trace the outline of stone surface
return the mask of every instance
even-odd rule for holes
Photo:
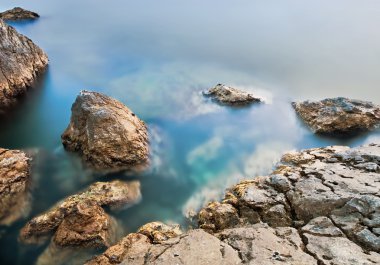
[[[163,223],[159,222],[151,222],[139,228],[138,233],[142,234],[148,237],[154,243],[159,243],[175,237],[179,236],[183,233],[182,232],[179,227],[179,225],[167,225]]]
[[[331,98],[313,102],[309,101],[299,102],[294,102],[293,106],[297,113],[304,121],[315,133],[332,135],[337,134],[355,134],[359,132],[371,130],[379,126],[380,122],[380,106],[374,104],[370,102],[349,99],[340,97],[341,98]]]
[[[100,220],[106,221],[103,212],[96,206],[108,206],[112,208],[121,208],[135,203],[140,200],[141,196],[140,191],[140,184],[138,181],[126,182],[116,180],[109,182],[97,182],[93,184],[81,193],[70,196],[59,203],[43,214],[34,218],[23,227],[20,233],[20,239],[23,243],[36,244],[46,241],[60,226],[66,227],[70,223],[75,223],[78,225],[75,229],[71,239],[66,238],[67,242],[61,244],[69,244],[70,240],[73,243],[76,239],[83,240],[78,237],[78,231],[90,229],[101,229],[102,226],[92,226],[92,223],[99,219]],[[102,238],[103,243],[107,241],[103,230],[98,231],[101,235],[97,235],[93,238],[86,238],[90,240]],[[88,203],[94,203],[96,210],[88,210],[82,205],[92,205]],[[85,237],[80,245],[92,244],[93,242],[87,242]],[[65,240],[56,233],[56,242],[58,235],[59,241]],[[87,227],[87,221],[90,225]],[[58,229],[58,232],[63,231]],[[71,225],[72,228],[76,227]]]
[[[15,7],[15,8],[0,13],[0,19],[11,21],[24,20],[28,20],[35,19],[39,18],[39,15],[37,13],[30,11],[24,9],[19,7]]]
[[[146,126],[133,112],[120,102],[97,92],[81,91],[72,106],[72,114],[70,124],[62,135],[62,143],[67,150],[80,153],[89,166],[97,170],[110,172],[123,170],[146,166],[149,154],[148,137]]]
[[[17,102],[17,98],[24,94],[28,88],[32,86],[36,80],[37,76],[43,73],[48,63],[48,57],[41,49],[28,38],[18,33],[13,27],[9,26],[0,19],[0,111],[13,105]]]
[[[216,101],[221,104],[230,105],[235,105],[237,106],[242,105],[246,105],[254,103],[259,103],[263,101],[259,98],[255,97],[251,94],[244,91],[221,84],[219,84],[214,87],[209,89],[209,90],[204,92],[203,94],[212,98]]]
[[[25,152],[18,150],[12,150],[0,148],[0,225],[9,225],[20,218],[25,217],[29,213],[31,200],[30,196],[31,170],[31,159]]]

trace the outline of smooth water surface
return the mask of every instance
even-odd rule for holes
[[[139,203],[114,215],[123,225],[125,232],[133,231],[146,222],[157,220],[186,224],[184,214],[198,209],[207,201],[220,198],[225,188],[243,179],[268,173],[284,151],[336,144],[355,145],[380,141],[380,132],[374,132],[351,139],[320,138],[312,134],[297,118],[290,105],[291,100],[317,99],[340,96],[369,100],[380,104],[380,2],[375,0],[261,1],[256,0],[236,1],[114,0],[110,1],[92,0],[45,0],[21,1],[1,0],[0,11],[19,6],[38,12],[42,17],[36,21],[11,23],[17,30],[26,35],[46,51],[50,59],[48,71],[22,101],[18,107],[0,120],[0,146],[5,148],[40,149],[34,176],[33,207],[29,217],[9,227],[0,227],[0,264],[33,264],[45,247],[27,247],[17,244],[18,231],[28,219],[42,212],[64,197],[77,192],[96,180],[82,167],[78,157],[63,150],[59,137],[69,122],[71,105],[81,89],[95,90],[114,97],[129,106],[150,128],[152,148],[152,168],[146,174],[129,176],[117,175],[112,178],[141,180],[143,198]],[[250,91],[265,98],[267,104],[238,109],[219,106],[202,97],[201,91],[217,84],[223,83]],[[112,177],[101,177],[102,182]]]

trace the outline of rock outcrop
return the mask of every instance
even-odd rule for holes
[[[75,152],[79,152],[90,167],[100,171],[119,171],[133,169],[146,166],[149,159],[148,135],[145,123],[138,118],[133,112],[120,102],[97,92],[81,91],[76,100],[72,106],[72,114],[70,124],[62,135],[62,143],[66,149]]]
[[[210,97],[216,101],[221,104],[227,105],[240,106],[248,105],[254,103],[259,103],[263,101],[259,98],[255,97],[251,94],[244,91],[221,84],[219,84],[212,88],[211,88],[203,93],[206,96]]]
[[[323,100],[314,102],[308,101],[292,103],[293,107],[306,124],[316,133],[329,135],[346,134],[350,135],[374,129],[380,125],[380,106],[366,101],[353,100],[340,97],[338,98],[325,99]]]
[[[30,11],[24,9],[19,7],[15,7],[15,8],[0,13],[0,19],[6,20],[8,21],[27,20],[31,20],[36,19],[40,17],[37,13]]]
[[[25,152],[18,150],[12,150],[0,148],[0,225],[9,225],[20,218],[25,217],[29,213],[31,200],[30,195],[31,173],[31,159]]]
[[[280,163],[270,175],[243,181],[228,190],[222,202],[213,202],[199,212],[199,229],[191,230],[178,236],[169,232],[167,237],[160,234],[169,230],[152,223],[142,227],[137,234],[130,234],[117,244],[108,249],[105,253],[91,260],[88,264],[262,264],[344,264],[380,264],[380,153],[380,145],[372,144],[365,146],[353,148],[338,146],[310,149],[298,152],[291,152],[284,155]]]
[[[27,89],[33,85],[38,75],[43,73],[48,63],[48,57],[41,49],[28,38],[18,33],[13,27],[9,26],[0,19],[0,110],[7,108],[13,105],[17,102],[17,98],[25,93]]]
[[[140,189],[140,183],[136,181],[130,182],[124,182],[116,180],[111,182],[97,182],[81,193],[70,196],[43,214],[34,218],[25,225],[20,233],[20,238],[21,242],[29,244],[37,244],[42,243],[54,234],[53,239],[54,243],[59,246],[73,246],[90,247],[109,246],[114,228],[110,218],[100,206],[107,206],[113,209],[121,208],[136,203],[141,198]]]

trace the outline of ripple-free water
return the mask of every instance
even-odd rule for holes
[[[375,0],[262,1],[250,0],[225,1],[125,0],[102,1],[98,0],[50,0],[18,1],[2,0],[0,4],[1,11],[18,5],[37,12],[42,16],[38,21],[11,23],[17,30],[26,35],[46,51],[50,59],[49,68],[35,89],[31,90],[18,107],[0,120],[0,146],[6,148],[38,148],[40,152],[34,176],[33,209],[29,219],[47,209],[59,200],[84,188],[96,180],[83,169],[77,156],[65,152],[61,146],[60,135],[69,122],[71,105],[81,89],[97,90],[126,103],[150,127],[154,152],[152,169],[143,176],[129,176],[117,175],[112,178],[141,180],[143,199],[138,204],[115,214],[124,227],[125,233],[136,230],[142,224],[155,220],[185,223],[183,214],[190,210],[199,208],[204,202],[219,198],[225,188],[244,178],[249,178],[268,173],[284,151],[336,144],[353,146],[380,141],[379,131],[348,139],[336,139],[316,137],[299,121],[290,105],[291,100],[316,99],[341,96],[380,102],[380,2]],[[265,98],[268,104],[239,109],[219,106],[202,97],[201,91],[218,83],[222,83],[251,91]],[[0,264],[33,264],[44,247],[21,247],[17,241],[18,232],[27,220],[21,220],[12,226],[0,228]]]

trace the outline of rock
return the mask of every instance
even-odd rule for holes
[[[182,235],[178,237],[172,238],[157,244],[151,243],[148,237],[141,234],[131,234],[126,237],[116,245],[110,248],[103,254],[86,263],[88,265],[96,264],[100,265],[113,264],[157,264],[224,264],[242,264],[237,252],[232,248],[214,236],[207,233],[202,230],[196,229]]]
[[[19,7],[15,7],[14,9],[8,10],[4,12],[0,13],[0,19],[11,21],[24,20],[30,20],[39,18],[39,16],[37,13],[30,11],[24,9]]]
[[[142,234],[148,237],[154,243],[159,243],[175,237],[179,236],[183,233],[182,232],[179,227],[179,225],[167,225],[163,223],[159,222],[151,222],[139,228],[138,233]]]
[[[243,264],[258,264],[262,265],[283,264],[317,264],[317,261],[310,255],[303,251],[304,245],[296,229],[287,227],[274,229],[263,225],[256,225],[252,227],[228,229],[217,235],[221,240],[231,246],[239,252]]]
[[[72,106],[72,114],[70,124],[61,136],[63,145],[67,150],[80,153],[89,166],[97,170],[102,171],[112,172],[146,166],[149,154],[148,137],[146,126],[135,114],[120,102],[97,92],[81,91],[76,100]]]
[[[26,217],[29,212],[31,199],[30,196],[31,172],[31,159],[25,152],[18,150],[12,150],[0,148],[0,225],[9,225],[21,218]]]
[[[340,97],[338,98],[324,99],[324,100],[313,102],[309,101],[299,102],[294,102],[293,106],[297,113],[304,121],[315,133],[332,135],[341,134],[355,134],[359,132],[368,131],[378,127],[380,123],[380,106],[374,104],[370,102],[355,100]]]
[[[214,100],[221,104],[229,105],[233,105],[237,106],[241,105],[246,105],[254,103],[259,103],[263,101],[259,98],[255,97],[251,94],[248,93],[244,91],[239,90],[235,88],[230,87],[220,84],[219,84],[214,87],[203,93],[206,96],[212,97]]]
[[[68,226],[66,224],[78,222],[78,226],[74,231],[72,239],[66,238],[67,242],[63,244],[73,243],[76,239],[82,245],[92,244],[95,242],[85,242],[102,238],[104,239],[100,242],[105,245],[106,239],[105,235],[97,235],[93,238],[90,237],[80,238],[77,231],[91,229],[99,229],[102,227],[87,227],[87,222],[101,219],[107,221],[102,211],[98,207],[94,206],[97,210],[90,210],[82,205],[89,205],[90,202],[100,206],[108,206],[114,209],[124,207],[135,203],[141,198],[140,189],[140,184],[138,181],[124,182],[116,180],[109,182],[97,182],[93,184],[83,192],[69,197],[65,199],[43,214],[34,218],[23,227],[20,233],[20,238],[21,242],[29,244],[36,244],[44,242],[48,238],[62,225],[62,229]],[[55,238],[57,243],[57,237],[62,238],[56,232]],[[105,232],[100,229],[99,233]],[[75,226],[70,225],[73,230]],[[57,232],[63,231],[59,229]],[[63,241],[60,239],[58,243]],[[88,220],[85,222],[81,221]]]
[[[25,93],[27,89],[33,85],[38,75],[43,73],[48,63],[48,57],[41,49],[28,38],[20,34],[12,27],[7,25],[0,18],[0,109],[3,110],[13,105],[17,102],[17,98]]]
[[[303,233],[308,233],[314,235],[320,236],[335,237],[343,237],[344,235],[342,231],[333,224],[331,220],[327,217],[323,216],[312,219],[307,225],[306,225],[301,229]]]
[[[198,219],[199,219],[199,227],[206,230],[219,231],[229,227],[233,227],[239,223],[239,218],[237,210],[233,206],[229,204],[216,202],[212,202],[206,207],[200,211]]]

